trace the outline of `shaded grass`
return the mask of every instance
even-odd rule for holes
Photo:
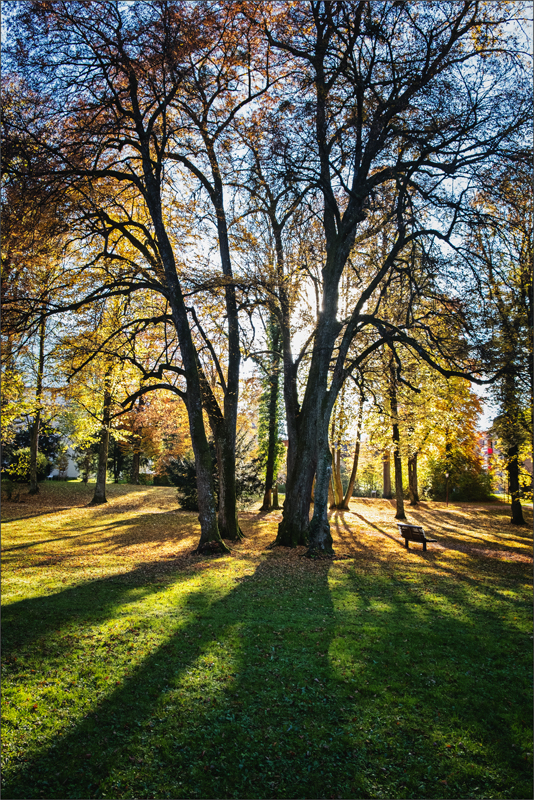
[[[412,515],[439,541],[426,551],[402,549],[388,501],[358,501],[331,520],[338,560],[313,563],[301,557],[303,550],[265,549],[275,535],[277,515],[243,514],[241,522],[247,537],[230,556],[203,558],[190,555],[199,533],[196,516],[177,511],[172,488],[111,487],[109,506],[83,509],[79,494],[69,488],[71,508],[4,524],[3,696],[3,797],[451,797],[532,797],[531,680],[531,533],[507,524],[507,509],[500,503],[484,506],[425,504]]]

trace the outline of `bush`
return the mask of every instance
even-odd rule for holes
[[[30,480],[30,447],[24,447],[13,452],[10,465],[4,471],[12,481],[16,483],[28,483]],[[38,452],[37,457],[37,480],[42,482],[48,475],[51,469],[51,465],[43,452]]]
[[[42,423],[39,433],[39,452],[43,454],[47,459],[52,464],[57,456],[61,440],[61,434],[47,423]],[[28,449],[29,450],[31,438],[31,430],[27,428],[21,428],[15,435],[14,440],[2,447],[2,467],[10,466],[13,463],[16,451]]]
[[[460,452],[452,452],[447,463],[444,459],[432,459],[428,465],[427,485],[425,489],[427,495],[434,500],[446,500],[446,482],[445,473],[449,471],[449,501],[488,501],[493,499],[490,475],[483,469],[477,459],[468,457]]]
[[[155,486],[172,486],[173,484],[172,482],[166,474],[161,475],[154,475],[153,484]]]
[[[198,511],[198,498],[196,482],[196,468],[194,457],[190,456],[176,459],[168,463],[166,471],[169,479],[178,489],[178,498],[181,508],[185,510]],[[238,451],[236,455],[236,497],[239,503],[248,503],[262,493],[263,483],[261,476],[261,467],[259,459],[248,460]],[[219,495],[219,481],[216,454],[214,444],[210,443],[213,467],[213,478],[217,500]],[[243,452],[245,456],[247,452],[244,448]]]
[[[169,479],[177,488],[178,500],[182,509],[192,511],[198,511],[198,498],[196,480],[196,466],[193,456],[172,459],[167,465],[167,475]],[[214,479],[217,478],[216,487],[218,497],[218,476],[214,470]]]
[[[1,496],[3,501],[20,502],[20,489],[7,477],[3,477],[1,484]]]

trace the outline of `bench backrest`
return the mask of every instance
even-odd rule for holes
[[[421,527],[406,525],[398,524],[400,531],[401,536],[410,540],[418,542],[424,542],[426,538],[424,531]]]

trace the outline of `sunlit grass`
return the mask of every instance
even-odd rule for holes
[[[197,515],[178,511],[173,488],[111,486],[107,506],[87,509],[92,487],[47,487],[36,503],[6,504],[3,537],[3,797],[451,797],[532,797],[531,765],[532,533],[511,527],[505,505],[425,504],[408,515],[438,541],[424,553],[416,544],[407,553],[398,537],[391,504],[383,500],[353,502],[350,513],[333,513],[332,524],[337,560],[315,563],[302,558],[303,550],[269,549],[280,514],[243,513],[241,523],[247,537],[229,556],[204,558],[190,555],[199,535]]]

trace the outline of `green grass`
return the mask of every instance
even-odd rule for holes
[[[4,529],[3,668],[3,798],[239,797],[532,798],[532,612],[531,563],[516,556],[530,552],[531,532],[510,528],[502,503],[480,510],[459,503],[449,512],[465,519],[464,542],[472,535],[479,547],[475,554],[457,550],[443,534],[440,549],[405,551],[393,536],[392,512],[385,501],[360,501],[352,515],[336,515],[332,526],[341,560],[311,563],[295,551],[265,549],[274,536],[276,521],[272,516],[242,515],[247,538],[230,556],[201,558],[188,555],[198,531],[195,515],[176,511],[172,488],[110,487],[111,504],[104,508],[83,508],[92,487],[69,486],[59,501],[56,486],[36,501],[41,506],[9,505]],[[493,531],[488,551],[503,557],[479,554],[482,531]],[[425,509],[429,519],[444,520],[443,503]],[[74,506],[58,512],[48,506],[62,504]]]

